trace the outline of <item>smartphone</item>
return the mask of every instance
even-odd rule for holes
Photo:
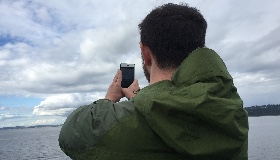
[[[127,88],[133,83],[135,74],[135,64],[133,64],[121,63],[120,65],[120,69],[122,72],[122,78],[121,87],[123,88]]]

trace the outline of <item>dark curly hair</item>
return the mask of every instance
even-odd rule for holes
[[[196,49],[200,47],[204,47],[205,43],[205,39],[207,24],[203,16],[197,8],[191,7],[184,3],[176,4],[169,3],[158,7],[151,11],[139,25],[140,34],[141,38],[141,42],[145,45],[149,47],[153,55],[156,60],[158,66],[162,69],[170,69],[177,68],[190,53]]]

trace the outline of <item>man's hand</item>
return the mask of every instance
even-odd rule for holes
[[[138,82],[138,80],[134,80],[132,84],[127,88],[122,88],[122,92],[124,96],[128,99],[129,99],[135,96],[137,91],[140,89]]]
[[[108,99],[114,102],[119,102],[119,100],[123,97],[124,97],[123,93],[122,92],[121,84],[122,78],[122,74],[121,70],[118,70],[114,78],[112,83],[109,87],[107,93],[105,97],[105,99]]]

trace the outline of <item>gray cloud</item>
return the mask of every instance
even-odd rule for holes
[[[279,71],[280,63],[276,63],[280,60],[280,55],[276,54],[280,52],[280,40],[279,36],[277,36],[280,32],[280,26],[279,26],[260,38],[250,42],[239,41],[234,43],[230,43],[224,46],[227,55],[226,55],[224,60],[227,62],[228,66],[232,71],[237,72],[258,72]],[[236,61],[231,60],[236,58]]]

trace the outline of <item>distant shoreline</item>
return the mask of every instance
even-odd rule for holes
[[[22,126],[8,127],[4,127],[0,128],[0,130],[4,130],[19,129],[33,128],[37,128],[50,127],[58,127],[63,125],[61,124],[59,125],[42,125],[28,126]]]
[[[251,117],[269,116],[279,116],[280,114],[280,104],[268,104],[270,105],[255,106],[247,107],[243,108],[248,112],[248,116]]]

